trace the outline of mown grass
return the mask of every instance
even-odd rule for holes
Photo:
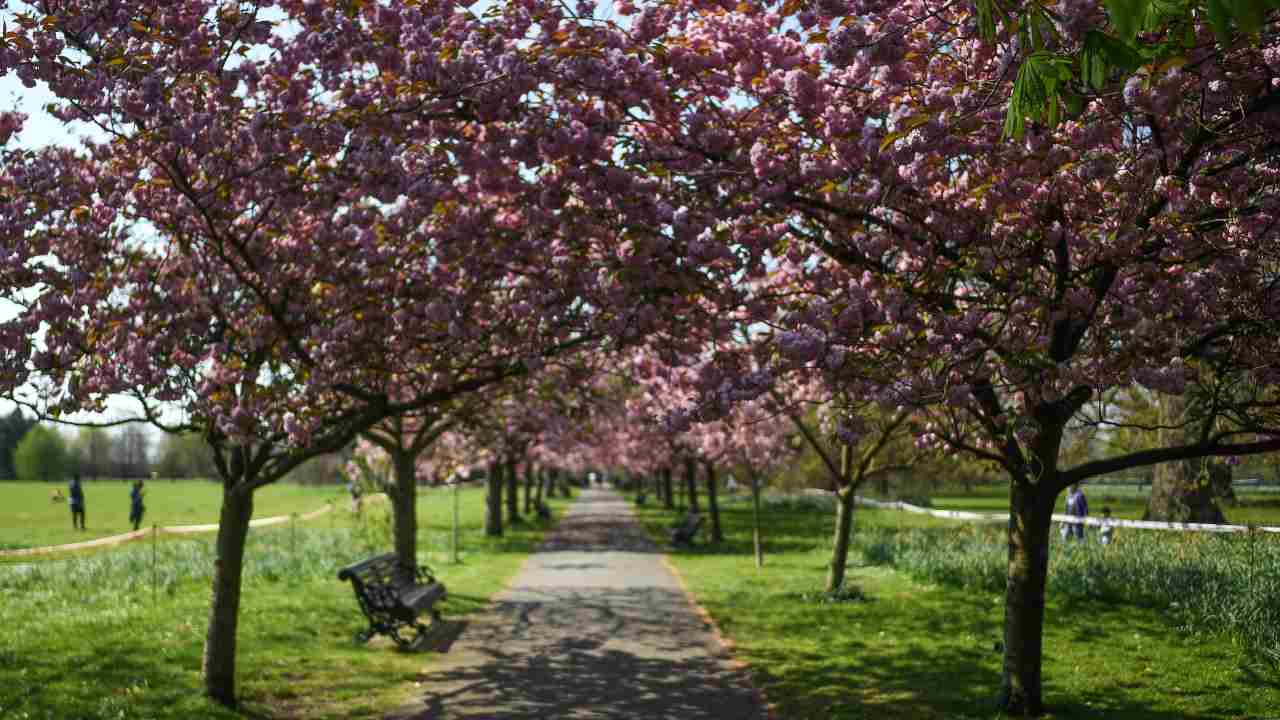
[[[1280,526],[1280,491],[1238,491],[1236,504],[1224,503],[1221,508],[1230,524]],[[1103,506],[1111,507],[1114,517],[1128,519],[1141,519],[1149,496],[1149,487],[1139,490],[1131,486],[1084,486],[1092,514],[1099,515]],[[1002,512],[1008,509],[1008,486],[976,486],[969,492],[946,491],[930,498],[933,508],[982,512]],[[1065,495],[1059,499],[1058,512],[1064,512]]]
[[[952,578],[932,578],[921,570],[866,563],[865,552],[892,537],[911,538],[921,534],[939,538],[936,553],[950,557],[970,556],[963,535],[996,532],[897,512],[858,510],[857,543],[847,581],[855,590],[838,602],[821,593],[829,559],[832,519],[827,501],[807,499],[768,502],[765,513],[766,565],[757,571],[751,556],[751,515],[748,504],[731,500],[724,507],[725,544],[675,552],[672,558],[696,596],[736,645],[736,654],[750,665],[755,680],[781,717],[789,720],[875,718],[994,718],[993,700],[1000,682],[1003,594],[986,583],[964,584]],[[1055,582],[1048,601],[1044,654],[1045,694],[1053,718],[1132,718],[1140,720],[1172,720],[1176,718],[1268,718],[1280,709],[1280,677],[1270,665],[1252,659],[1223,634],[1192,632],[1177,615],[1144,598],[1105,599],[1093,593],[1066,592],[1063,582]],[[676,516],[649,505],[640,514],[655,535],[664,533]],[[1080,553],[1070,562],[1086,569],[1105,556]],[[1119,555],[1133,538],[1122,535],[1109,553]],[[981,576],[989,560],[968,558]],[[1055,547],[1054,566],[1065,565]]]
[[[55,503],[49,499],[55,488],[67,493],[66,483],[0,482],[0,549],[7,549],[71,543],[131,531],[133,526],[128,522],[130,483],[118,480],[87,481],[83,483],[86,500],[86,531],[72,529],[69,507],[66,502]],[[218,483],[199,480],[161,480],[145,484],[145,526],[217,523],[222,489]],[[341,486],[303,486],[292,484],[272,484],[255,493],[254,517],[264,517],[314,511],[330,501],[343,502],[348,497]]]
[[[390,547],[384,509],[368,504],[358,522],[346,508],[312,523],[251,531],[238,640],[238,692],[242,705],[235,713],[204,700],[199,670],[207,618],[212,562],[211,537],[137,544],[51,562],[0,566],[0,591],[5,597],[4,622],[0,624],[0,718],[340,718],[377,717],[405,702],[432,659],[431,653],[403,653],[383,638],[358,647],[351,637],[365,626],[349,585],[335,579],[340,566]],[[446,621],[477,610],[512,577],[552,523],[529,520],[494,540],[482,535],[483,490],[466,488],[461,494],[461,564],[450,563],[452,504],[448,491],[424,491],[419,500],[419,559],[430,565],[450,591],[443,608]],[[553,518],[561,512],[566,500],[552,500]],[[159,582],[152,584],[152,552]]]

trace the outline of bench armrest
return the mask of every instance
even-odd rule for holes
[[[425,565],[419,565],[416,569],[416,579],[418,584],[426,585],[436,582],[435,576],[434,575],[430,568]]]

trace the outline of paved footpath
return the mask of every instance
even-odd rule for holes
[[[586,489],[489,610],[472,620],[447,654],[434,658],[418,691],[419,699],[389,717],[406,720],[612,718],[763,720],[766,716],[759,694],[750,689],[741,671],[731,667],[706,623],[698,615],[663,560],[662,552],[647,538],[628,505],[616,491]]]

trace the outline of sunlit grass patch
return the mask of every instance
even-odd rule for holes
[[[751,556],[750,503],[727,502],[724,509],[725,545],[673,551],[672,558],[693,592],[728,636],[781,717],[790,720],[872,718],[991,718],[1000,681],[1005,550],[999,528],[968,525],[891,512],[858,510],[849,582],[865,597],[857,602],[821,602],[834,521],[828,502],[806,499],[767,503],[764,515],[765,565],[758,571]],[[1280,708],[1280,678],[1270,666],[1252,659],[1224,628],[1195,627],[1157,599],[1188,580],[1187,566],[1225,575],[1237,595],[1248,587],[1240,577],[1244,538],[1196,541],[1185,547],[1158,547],[1158,539],[1126,531],[1113,548],[1077,547],[1070,557],[1055,546],[1045,634],[1045,696],[1055,718],[1133,718],[1144,720],[1195,718],[1265,718]],[[642,518],[656,538],[677,516],[651,506],[641,509]]]

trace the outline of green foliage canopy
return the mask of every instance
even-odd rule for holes
[[[70,455],[62,438],[57,432],[42,425],[37,424],[31,427],[22,438],[15,449],[13,459],[18,479],[28,481],[56,481],[66,477],[70,468]]]

